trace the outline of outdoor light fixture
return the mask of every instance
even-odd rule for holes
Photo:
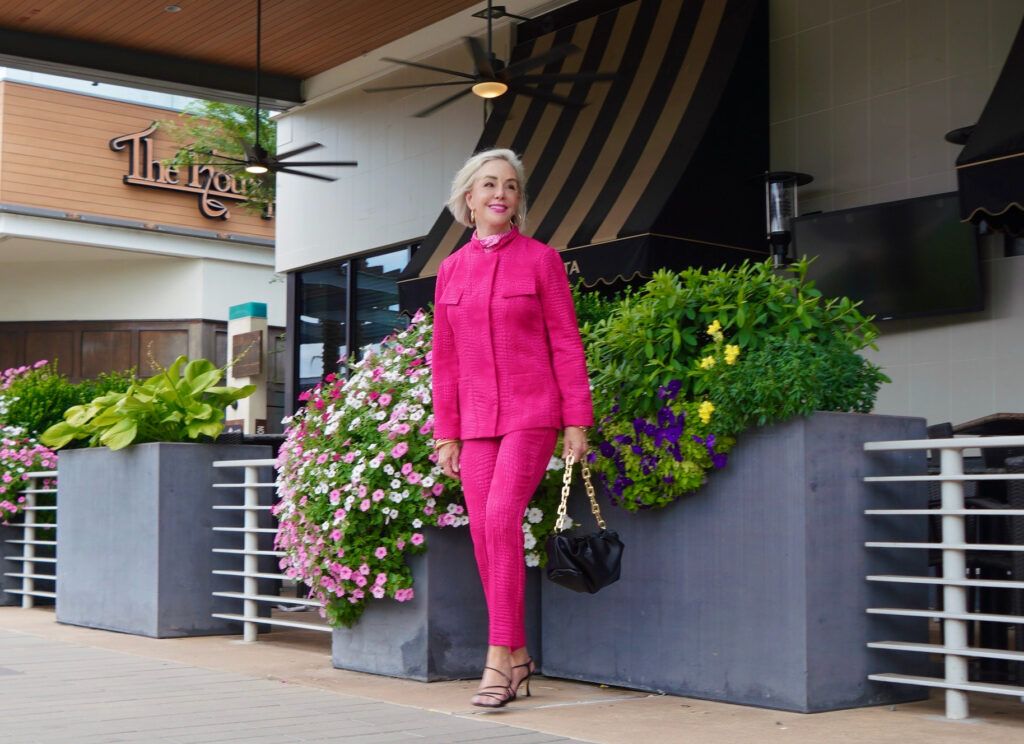
[[[787,250],[791,240],[791,220],[798,215],[796,188],[814,181],[810,174],[787,171],[775,171],[764,173],[766,212],[766,236],[769,243],[774,265],[779,266],[789,263],[791,259],[787,256]]]
[[[524,21],[531,20],[528,18],[513,14],[506,11],[506,6],[492,6],[472,14],[472,17],[476,17],[484,19],[498,19],[504,17],[509,17]]]
[[[253,163],[248,165],[244,169],[245,171],[251,174],[257,175],[267,173],[269,169],[264,165],[257,163]]]
[[[506,84],[499,81],[487,80],[474,84],[471,89],[473,93],[482,98],[487,99],[495,98],[505,93],[509,89]]]

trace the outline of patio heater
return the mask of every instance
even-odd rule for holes
[[[797,187],[813,182],[813,177],[808,174],[790,171],[774,171],[764,173],[766,217],[766,236],[770,247],[773,263],[777,268],[793,261],[786,255],[791,240],[791,220],[798,215],[797,198]]]

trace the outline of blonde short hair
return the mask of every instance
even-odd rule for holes
[[[518,206],[515,216],[515,223],[520,229],[524,228],[527,205],[524,191],[525,177],[522,162],[511,149],[492,149],[477,153],[470,157],[454,177],[447,206],[457,222],[472,228],[474,223],[470,220],[470,211],[464,195],[471,190],[478,171],[487,162],[498,159],[504,160],[512,166],[516,173],[519,181],[520,195]]]

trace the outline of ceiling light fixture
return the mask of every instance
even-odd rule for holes
[[[489,99],[498,97],[505,93],[508,89],[507,85],[498,81],[483,81],[473,85],[472,88],[473,93],[482,98]]]

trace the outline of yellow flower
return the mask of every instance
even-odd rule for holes
[[[740,347],[737,345],[726,345],[725,350],[725,361],[727,365],[733,365],[740,352]]]
[[[703,424],[708,424],[712,414],[715,409],[714,405],[709,401],[705,400],[701,404],[698,410],[698,415]]]
[[[706,333],[718,342],[723,338],[723,334],[721,332],[721,323],[716,318],[708,327]]]
[[[701,369],[709,369],[715,365],[716,359],[712,356],[707,356],[701,359],[700,364]]]

